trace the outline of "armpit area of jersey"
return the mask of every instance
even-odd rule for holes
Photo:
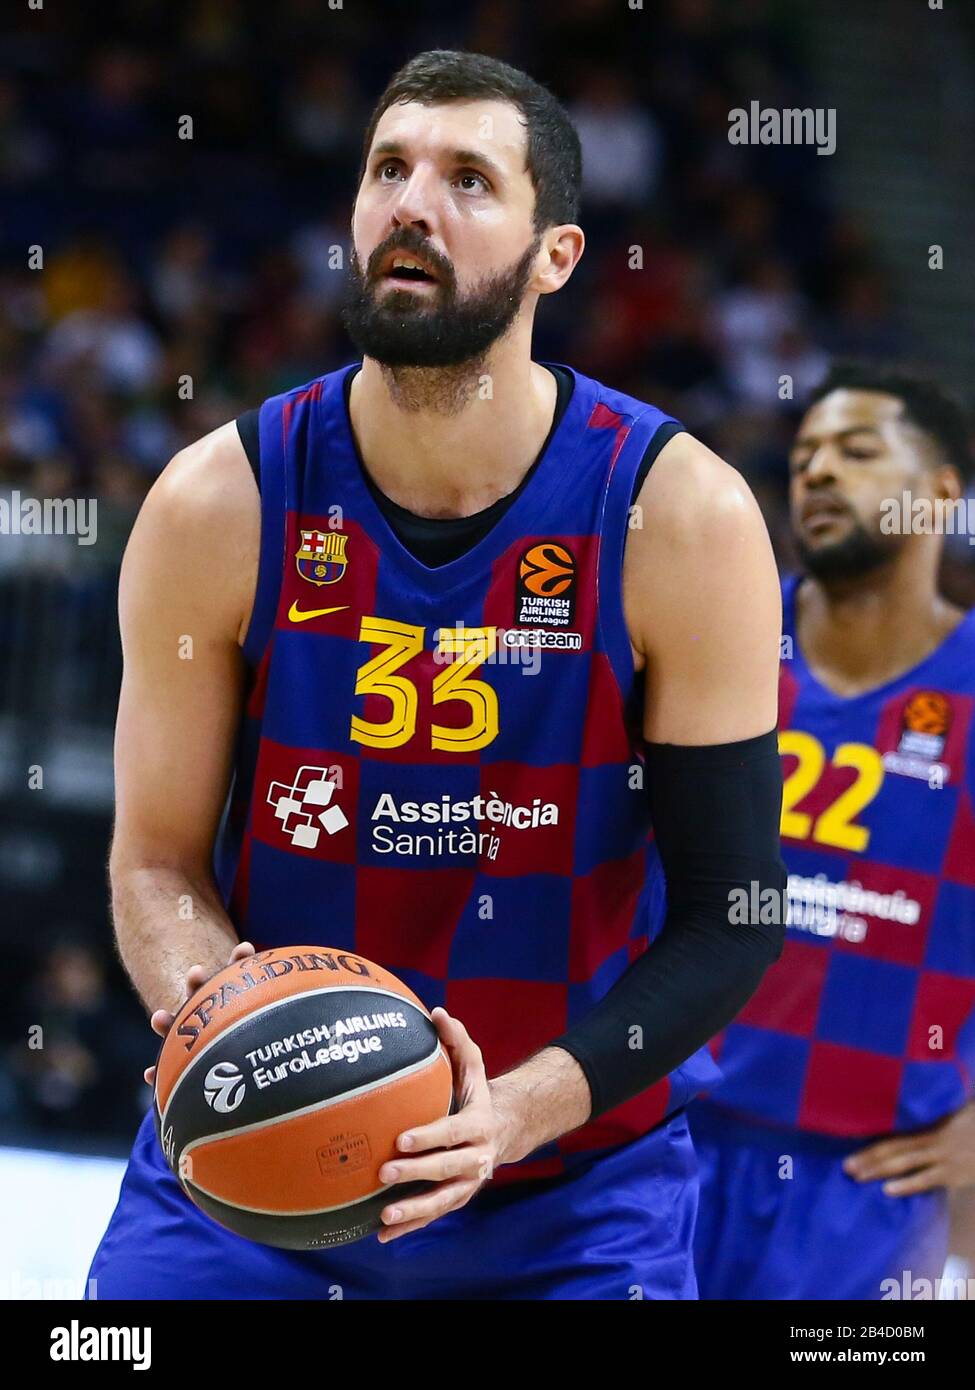
[[[787,877],[779,846],[782,777],[775,730],[735,743],[704,746],[646,744],[646,780],[654,830],[667,884],[668,913],[659,935],[590,1012],[553,1043],[572,1054],[584,1070],[592,1093],[594,1118],[645,1090],[675,1069],[730,1022],[754,993],[767,967],[782,953],[785,922],[738,921],[731,909],[742,889],[747,894],[772,888],[782,897]]]

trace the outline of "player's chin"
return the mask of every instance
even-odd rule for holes
[[[810,550],[818,550],[830,548],[846,540],[854,528],[854,523],[848,515],[838,513],[829,517],[817,518],[810,522],[801,522],[797,528],[798,535],[804,546]]]

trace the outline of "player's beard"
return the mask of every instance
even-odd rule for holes
[[[375,250],[364,273],[353,248],[341,320],[358,351],[389,368],[469,368],[484,360],[490,347],[507,331],[520,308],[540,241],[538,235],[522,256],[508,269],[483,278],[461,297],[451,263],[422,251],[438,278],[438,289],[431,295],[386,288],[379,292],[373,282],[374,270],[391,249],[386,242]],[[405,254],[421,254],[422,238],[399,235],[393,244]]]
[[[858,521],[844,538],[834,543],[813,547],[807,546],[797,534],[795,542],[797,551],[802,567],[806,572],[824,583],[856,579],[871,573],[894,559],[902,541],[898,536],[881,537],[873,535]]]

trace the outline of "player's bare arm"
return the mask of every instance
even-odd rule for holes
[[[636,525],[628,540],[624,571],[626,610],[635,663],[645,677],[645,734],[649,742],[686,745],[727,744],[767,733],[775,726],[781,608],[777,576],[767,532],[755,500],[741,476],[693,438],[680,433],[664,447],[640,493]],[[464,1107],[456,1114],[400,1139],[405,1159],[386,1166],[379,1176],[393,1183],[425,1178],[439,1185],[426,1195],[392,1204],[384,1211],[385,1241],[410,1232],[469,1200],[499,1164],[516,1161],[588,1120],[593,1098],[580,1062],[560,1047],[548,1047],[502,1077],[487,1080],[477,1047],[459,1021],[437,1009],[434,1016],[463,1083]]]
[[[624,574],[624,597],[635,658],[645,675],[644,735],[652,743],[703,745],[743,740],[770,730],[776,721],[781,599],[772,549],[757,503],[742,476],[691,435],[677,434],[662,450],[641,490],[628,543]]]
[[[257,569],[260,517],[257,491],[234,425],[230,423],[183,450],[165,469],[147,497],[130,538],[121,574],[119,607],[124,663],[115,745],[116,819],[110,866],[115,931],[122,961],[161,1033],[187,994],[227,961],[239,942],[213,881],[210,856],[227,789],[244,685],[244,664],[239,645],[249,618]]]

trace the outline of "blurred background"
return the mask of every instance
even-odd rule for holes
[[[493,54],[528,70],[566,101],[584,142],[586,255],[568,288],[539,307],[535,357],[571,364],[672,413],[746,475],[763,506],[782,566],[792,563],[784,510],[787,447],[805,396],[835,354],[922,364],[973,406],[975,293],[970,254],[975,224],[975,8],[886,0],[883,5],[827,0],[412,0],[411,5],[332,0],[103,0],[96,8],[7,6],[0,22],[0,496],[98,498],[98,544],[79,547],[74,537],[0,534],[0,946],[14,987],[0,1017],[0,1161],[22,1152],[122,1155],[148,1101],[140,1071],[154,1056],[153,1038],[114,958],[104,882],[112,799],[111,742],[121,667],[115,608],[119,560],[142,497],[174,451],[267,397],[355,359],[336,317],[343,278],[330,249],[346,245],[363,129],[373,103],[397,66],[425,47],[461,47]],[[762,106],[836,108],[837,149],[729,144],[730,109]],[[971,549],[961,537],[946,559],[944,586],[957,602],[975,603]],[[45,1048],[27,1046],[28,1026],[42,1024]],[[104,1187],[105,1171],[94,1158],[83,1170]],[[943,269],[929,267],[932,246],[943,247]],[[631,269],[631,247],[642,247],[643,270]],[[192,116],[192,139],[178,138],[184,116]],[[780,399],[781,377],[792,380],[792,399]]]

